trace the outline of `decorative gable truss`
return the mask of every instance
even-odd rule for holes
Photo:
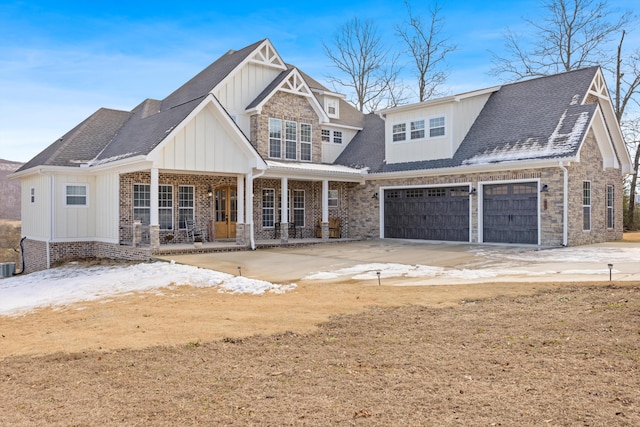
[[[261,46],[257,49],[249,59],[249,63],[250,62],[282,70],[286,70],[286,65],[269,41],[270,40],[265,40]]]
[[[260,113],[265,103],[278,91],[289,93],[307,98],[319,118],[319,123],[328,123],[330,120],[328,116],[304,79],[300,73],[296,68],[291,68],[289,72],[279,77],[281,80],[259,96],[247,109],[247,113],[251,114],[256,113]]]

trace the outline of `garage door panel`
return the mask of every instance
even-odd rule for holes
[[[483,242],[508,243],[538,244],[538,194],[536,181],[527,183],[513,183],[488,185],[484,187],[483,198]]]
[[[420,188],[389,190],[385,192],[384,236],[390,238],[398,238],[432,240],[469,241],[469,206],[468,187],[441,187],[439,188]]]

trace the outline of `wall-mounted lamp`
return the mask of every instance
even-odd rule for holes
[[[211,198],[213,196],[213,192],[210,186],[209,185],[207,192],[207,197]]]
[[[543,184],[540,191],[541,193],[548,192],[548,186],[547,184]]]
[[[473,188],[469,191],[469,195],[475,195],[477,194],[477,190],[474,188]]]
[[[378,192],[375,192],[372,197],[372,199],[376,199],[377,201],[378,197]]]

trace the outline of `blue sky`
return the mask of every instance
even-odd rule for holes
[[[3,2],[0,6],[0,158],[26,162],[100,107],[129,110],[146,98],[162,99],[229,49],[238,49],[264,38],[269,38],[285,61],[294,64],[321,82],[333,71],[322,49],[322,41],[329,42],[338,27],[354,16],[374,21],[386,41],[397,43],[393,28],[407,15],[402,0],[377,1],[373,0],[302,2],[222,2],[193,0],[180,2],[130,0],[126,2],[78,1],[34,1]],[[443,12],[446,22],[445,32],[458,49],[448,56],[449,76],[447,92],[454,93],[491,86],[501,82],[487,73],[491,67],[491,51],[499,53],[503,44],[502,36],[507,26],[518,32],[526,31],[522,17],[536,18],[540,12],[539,1],[498,0],[487,2],[444,0]],[[633,1],[608,1],[611,7],[640,12],[640,5]],[[628,49],[640,47],[640,30],[635,30],[627,38]],[[427,2],[413,1],[414,9]]]

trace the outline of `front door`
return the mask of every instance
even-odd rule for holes
[[[214,226],[216,239],[226,239],[235,238],[236,234],[237,210],[237,193],[235,187],[226,186],[217,188],[215,192],[215,210],[214,214],[215,222]]]

